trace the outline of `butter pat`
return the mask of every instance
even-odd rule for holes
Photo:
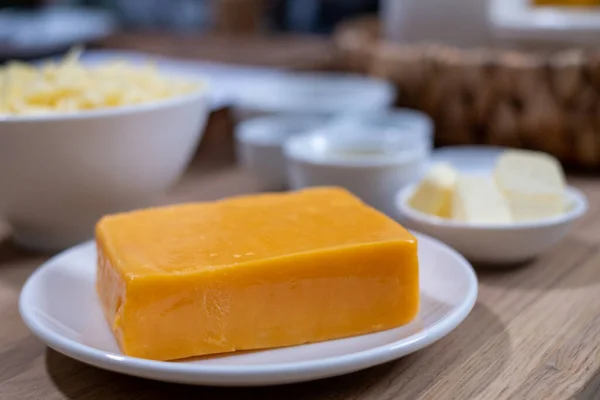
[[[456,186],[452,202],[452,217],[454,220],[476,224],[499,224],[510,223],[512,220],[510,210],[507,201],[498,188],[493,180],[489,176],[467,175],[462,175],[457,178]]]
[[[439,163],[432,166],[416,188],[414,193],[409,200],[409,205],[414,209],[424,213],[445,218],[451,218],[452,200],[453,193],[458,173],[449,163]]]
[[[209,354],[304,344],[368,333],[396,327],[410,322],[417,314],[419,303],[417,240],[398,223],[366,205],[345,190],[334,188],[315,188],[292,193],[245,196],[208,203],[197,203],[150,209],[108,216],[99,221],[96,230],[98,257],[97,289],[106,318],[124,354],[153,360],[169,360]]]
[[[540,152],[520,150],[510,150],[503,153],[499,158],[494,171],[494,179],[507,200],[514,220],[519,221],[537,220],[554,216],[564,213],[566,207],[564,198],[565,184],[564,173],[560,164],[555,158],[548,154]]]

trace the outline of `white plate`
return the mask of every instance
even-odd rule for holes
[[[250,82],[238,86],[233,101],[241,115],[269,114],[276,113],[315,115],[328,117],[344,113],[379,111],[391,107],[396,97],[395,87],[388,81],[356,74],[325,72],[319,73],[291,72],[272,76],[269,80]]]
[[[428,346],[453,330],[470,312],[477,298],[477,279],[472,267],[465,259],[449,247],[427,236],[417,234],[419,242],[421,297],[421,310],[416,320],[406,326],[378,333],[314,344],[173,362],[152,361],[124,356],[119,350],[101,312],[95,289],[96,254],[94,243],[88,242],[77,246],[55,257],[43,265],[29,278],[20,295],[20,312],[27,326],[43,341],[56,350],[88,364],[122,373],[159,380],[195,384],[229,386],[282,384],[335,376],[355,371],[393,360]]]

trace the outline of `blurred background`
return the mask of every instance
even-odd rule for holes
[[[84,61],[105,61],[107,57],[133,61],[150,58],[165,66],[209,77],[212,99],[207,125],[191,165],[233,165],[236,160],[236,130],[259,129],[262,135],[278,135],[276,161],[260,164],[264,157],[239,162],[258,181],[268,181],[269,172],[285,170],[281,146],[295,128],[300,133],[322,125],[322,120],[367,111],[376,116],[364,118],[362,129],[370,134],[383,128],[405,135],[418,134],[422,139],[414,145],[428,148],[420,163],[427,163],[431,148],[452,145],[489,145],[540,150],[557,157],[565,166],[596,170],[600,163],[600,0],[51,0],[0,0],[0,60],[35,60],[63,54],[75,45],[85,45]],[[278,120],[258,129],[244,123],[250,116],[292,114],[297,120]],[[389,194],[420,175],[414,171],[383,195],[389,204],[394,197]],[[286,187],[286,177],[280,175],[269,189]],[[233,192],[253,191],[240,186],[231,185]],[[298,118],[309,127],[297,127]],[[184,193],[175,200],[191,198]]]
[[[232,33],[265,33],[288,32],[319,33],[324,34],[331,33],[337,23],[346,18],[366,13],[374,13],[379,10],[378,0],[306,0],[302,1],[292,0],[176,0],[172,1],[156,0],[25,0],[5,0],[0,2],[0,8],[25,9],[30,10],[50,6],[76,6],[93,7],[105,10],[114,15],[123,29],[167,30],[181,32],[218,31]]]
[[[591,167],[600,166],[600,114],[600,55],[596,49],[600,41],[600,0],[99,0],[0,0],[0,60],[40,58],[64,52],[76,44],[84,44],[89,49],[125,50],[195,61],[214,61],[234,65],[271,67],[278,70],[329,71],[360,74],[392,82],[398,95],[394,105],[420,109],[435,121],[435,144],[494,144],[545,150],[568,164]],[[219,82],[219,87],[227,85],[227,79]]]

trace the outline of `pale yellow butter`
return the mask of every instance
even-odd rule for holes
[[[467,175],[460,175],[457,180],[452,201],[452,218],[457,221],[478,224],[499,224],[510,223],[512,220],[508,203],[493,180],[489,176]]]
[[[409,205],[413,208],[424,213],[441,217],[448,218],[451,216],[451,212],[452,196],[458,173],[449,163],[440,163],[432,166],[415,190],[409,201]]]
[[[519,221],[536,220],[551,217],[564,213],[566,207],[564,197],[565,185],[565,177],[561,166],[557,159],[546,153],[522,150],[510,150],[503,153],[499,158],[494,171],[494,177],[498,186],[507,200],[514,220]]]

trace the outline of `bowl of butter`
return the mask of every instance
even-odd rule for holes
[[[529,260],[548,250],[561,241],[568,233],[573,223],[587,211],[587,201],[585,195],[577,189],[567,185],[564,172],[560,164],[554,157],[542,152],[474,146],[476,147],[441,149],[421,181],[402,190],[397,194],[396,203],[400,216],[409,227],[438,238],[456,249],[473,262],[496,264],[511,264]]]

